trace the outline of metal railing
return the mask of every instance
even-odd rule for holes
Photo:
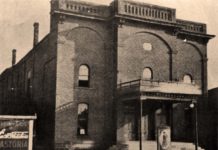
[[[202,94],[202,90],[200,85],[199,85],[194,82],[190,83],[186,83],[179,81],[158,81],[150,80],[136,79],[138,80],[134,80],[127,82],[121,83],[117,85],[117,89],[123,89],[135,87],[139,87],[139,89],[140,91],[151,92],[171,93],[178,94],[194,94],[198,95]]]

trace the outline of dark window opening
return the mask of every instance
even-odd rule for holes
[[[78,122],[77,131],[77,135],[88,135],[88,105],[84,103],[82,103],[78,105]]]
[[[31,82],[32,74],[32,73],[33,72],[29,71],[27,77],[27,97],[30,98],[32,97],[32,82],[31,84],[32,80]]]
[[[31,80],[29,78],[27,81],[27,94],[28,98],[31,98]]]

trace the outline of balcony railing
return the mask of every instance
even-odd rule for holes
[[[176,9],[165,7],[139,2],[135,2],[130,0],[114,0],[111,4],[111,6],[103,5],[99,5],[82,1],[76,0],[65,0],[67,1],[52,4],[55,10],[66,11],[67,13],[71,13],[79,15],[89,16],[103,19],[112,17],[114,15],[119,15],[123,17],[130,17],[134,19],[140,19],[150,21],[155,21],[174,24],[174,25],[179,26],[185,31],[206,34],[206,24],[189,21],[184,20],[176,19]]]
[[[137,91],[138,90],[141,92],[145,92],[152,93],[150,92],[163,93],[175,94],[196,95],[201,95],[202,93],[201,87],[198,85],[194,83],[172,82],[174,81],[165,82],[142,80],[136,80],[132,81],[119,84],[117,88],[120,89],[125,89],[130,88],[137,87]]]
[[[91,16],[104,17],[109,17],[110,15],[110,8],[107,6],[101,5],[97,5],[90,3],[78,1],[69,1],[67,0],[63,5],[59,5],[59,9],[62,10],[71,12],[76,13],[81,15],[82,14]]]
[[[193,22],[184,20],[177,19],[177,20],[176,22],[182,26],[183,30],[188,31],[200,33],[206,34],[206,24]]]
[[[174,9],[152,5],[144,3],[135,2],[131,1],[130,1],[125,0],[121,1],[116,2],[118,3],[117,10],[117,14],[129,16],[132,16],[143,19],[148,19],[161,21],[170,22],[176,22],[175,15],[175,9]]]

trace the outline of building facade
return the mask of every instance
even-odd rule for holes
[[[208,133],[208,143],[211,143],[208,145],[210,145],[208,149],[217,149],[218,147],[218,123],[217,119],[218,113],[218,88],[213,88],[215,89],[210,89],[208,92],[208,101],[205,110],[207,112],[207,116],[209,121],[207,122],[211,125],[210,126],[208,125],[209,132]]]
[[[16,64],[14,58],[12,67],[5,70],[0,77],[0,90],[1,114],[37,114],[37,119],[35,127],[36,134],[35,141],[35,149],[60,149],[64,147],[71,149],[107,149],[113,145],[125,144],[131,149],[138,140],[146,146],[146,141],[155,141],[158,135],[156,130],[160,126],[170,126],[172,134],[172,141],[179,142],[187,142],[205,146],[203,135],[204,122],[199,120],[199,126],[195,126],[195,112],[187,107],[191,104],[198,105],[207,94],[207,42],[215,36],[206,34],[206,24],[176,19],[176,9],[125,0],[121,1],[115,0],[108,6],[72,0],[51,0],[51,21],[50,32],[42,41],[38,42],[38,24],[34,24],[34,47],[25,57]],[[201,117],[202,112],[200,108],[198,113]],[[197,134],[195,129],[202,131]]]

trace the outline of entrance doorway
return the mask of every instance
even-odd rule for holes
[[[126,114],[125,117],[126,134],[127,139],[130,141],[138,140],[137,139],[137,133],[138,135],[137,130],[137,126],[138,128],[136,118],[134,114]]]
[[[141,128],[142,140],[156,140],[157,130],[158,127],[161,126],[171,126],[171,114],[172,116],[171,109],[172,104],[165,103],[149,102],[151,101],[143,103],[143,112],[141,118],[136,109],[133,111],[127,111],[124,118],[125,130],[125,138],[129,141],[134,141],[139,140],[140,126],[140,118],[141,120]]]

